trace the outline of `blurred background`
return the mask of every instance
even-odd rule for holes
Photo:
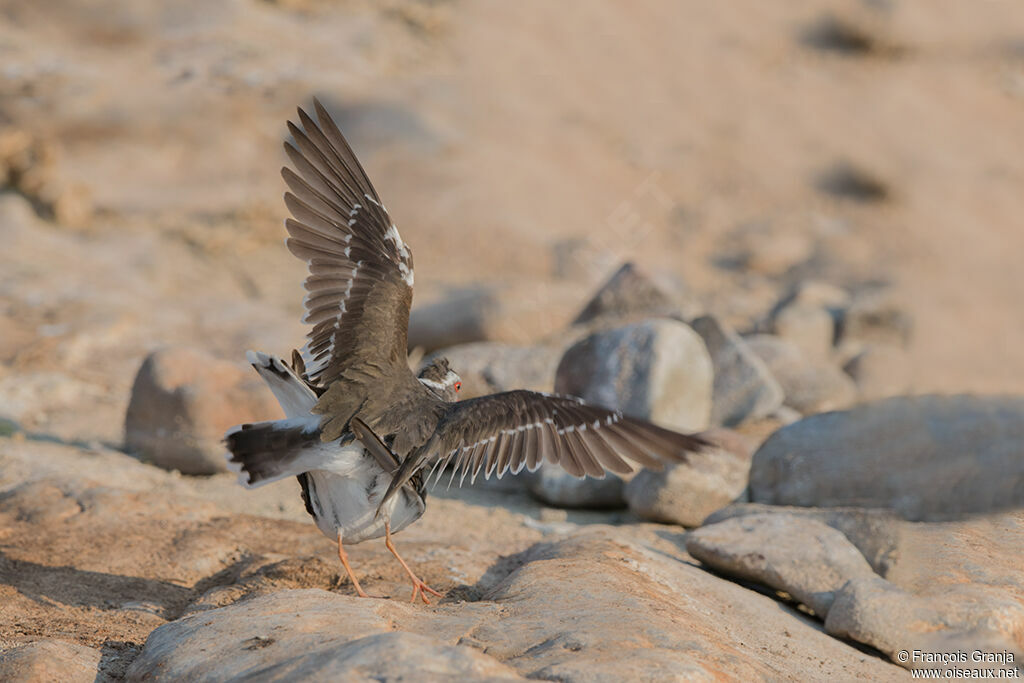
[[[283,354],[301,343],[301,264],[282,248],[285,121],[317,94],[334,112],[415,254],[417,307],[487,290],[500,314],[477,337],[522,343],[537,340],[570,322],[600,284],[627,260],[665,278],[699,310],[711,310],[744,333],[769,328],[778,306],[802,287],[828,285],[846,296],[882,291],[905,388],[914,392],[1021,392],[1024,388],[1024,335],[1021,208],[1024,159],[1024,9],[1019,2],[934,3],[885,0],[590,3],[312,0],[140,3],[127,0],[3,1],[0,10],[0,414],[30,430],[119,444],[131,380],[145,354],[160,345],[185,343],[237,360],[248,347]]]
[[[396,640],[366,657],[413,673],[450,649],[544,679],[646,678],[894,680],[902,648],[939,652],[970,646],[1024,657],[1024,457],[1024,210],[1024,2],[891,0],[549,2],[480,0],[0,0],[0,680],[229,679],[362,637],[371,621]],[[683,431],[711,428],[717,447],[663,472],[644,471],[631,479],[575,480],[556,467],[459,490],[433,489],[425,515],[398,542],[420,576],[449,595],[426,619],[395,601],[350,601],[333,546],[310,522],[293,478],[248,492],[226,471],[221,436],[230,425],[281,414],[244,358],[247,348],[284,356],[303,344],[303,264],[284,248],[285,123],[317,96],[336,117],[415,256],[416,288],[410,335],[415,360],[440,350],[464,378],[464,395],[520,387],[573,393]],[[351,549],[369,593],[408,599],[407,577],[379,541]],[[935,393],[985,396],[892,398]]]

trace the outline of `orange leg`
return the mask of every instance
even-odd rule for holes
[[[413,591],[411,602],[415,602],[418,595],[426,605],[431,603],[426,596],[428,592],[440,598],[443,594],[429,587],[426,583],[419,579],[398,553],[391,540],[390,523],[385,521],[385,545],[396,558],[405,570],[410,578],[413,586]]]
[[[361,597],[370,597],[362,589],[348,561],[347,555],[343,547],[341,533],[339,530],[338,535],[338,556],[345,570],[357,593]]]

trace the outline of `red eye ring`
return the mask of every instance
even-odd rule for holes
[[[457,381],[454,385],[454,390],[458,393],[461,389],[462,384],[461,381]]]

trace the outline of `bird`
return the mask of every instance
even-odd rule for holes
[[[408,363],[408,325],[414,285],[413,256],[348,142],[320,100],[313,98],[315,118],[298,107],[298,124],[289,120],[285,150],[291,164],[280,171],[288,189],[283,198],[291,216],[285,222],[287,250],[307,264],[304,323],[311,325],[304,347],[291,353],[290,363],[270,354],[250,351],[246,357],[280,403],[286,419],[248,423],[231,428],[225,435],[228,464],[249,489],[294,476],[299,479],[306,508],[320,530],[337,545],[337,555],[357,595],[368,598],[348,560],[345,546],[381,537],[412,583],[412,601],[443,595],[422,581],[395,548],[392,536],[424,515],[427,489],[449,472],[448,484],[537,470],[545,462],[558,465],[574,477],[627,474],[639,467],[660,469],[710,445],[700,434],[682,434],[573,397],[518,389],[458,401],[461,379],[445,358],[436,358],[414,375]]]

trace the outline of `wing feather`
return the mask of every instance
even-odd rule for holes
[[[393,479],[390,492],[425,465],[438,458],[463,468],[463,479],[468,471],[471,484],[482,471],[485,477],[519,471],[525,467],[532,471],[545,461],[555,463],[574,476],[602,477],[608,471],[625,474],[640,466],[659,469],[667,463],[684,462],[688,453],[707,447],[710,443],[698,435],[678,433],[644,421],[624,416],[621,412],[593,406],[575,398],[519,390],[486,396],[449,404],[431,439],[406,459]],[[469,455],[463,458],[459,455],[469,448]]]

